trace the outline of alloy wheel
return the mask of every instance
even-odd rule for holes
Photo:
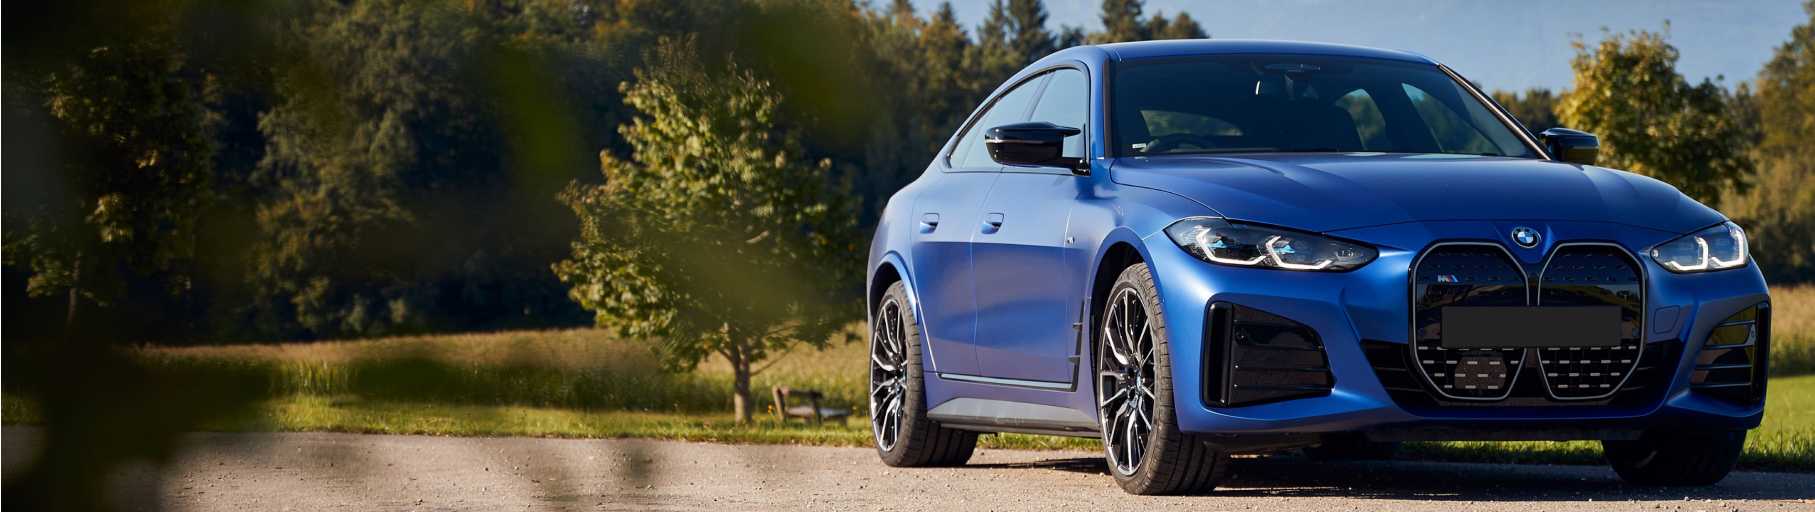
[[[1103,321],[1103,331],[1099,345],[1097,393],[1104,442],[1111,466],[1120,474],[1131,475],[1138,469],[1144,457],[1148,438],[1154,428],[1153,421],[1155,366],[1155,348],[1153,331],[1145,303],[1134,289],[1122,289],[1117,292],[1110,302]]]
[[[907,390],[907,356],[905,322],[901,304],[893,298],[888,298],[878,307],[872,327],[870,362],[870,378],[869,399],[872,428],[878,447],[883,451],[892,450],[899,440]]]

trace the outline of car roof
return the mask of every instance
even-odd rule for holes
[[[1286,54],[1352,57],[1396,60],[1432,64],[1437,63],[1426,56],[1412,52],[1328,43],[1267,40],[1205,39],[1163,40],[1104,44],[1095,46],[1107,52],[1111,59],[1119,61],[1182,56],[1228,54]]]

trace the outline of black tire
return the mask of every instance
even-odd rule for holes
[[[1324,437],[1319,445],[1305,448],[1302,450],[1309,459],[1323,461],[1344,461],[1385,460],[1392,459],[1400,447],[1400,443],[1371,441],[1358,434],[1335,434]]]
[[[881,459],[889,466],[906,467],[954,466],[964,464],[973,454],[979,433],[946,428],[926,417],[923,364],[918,321],[907,297],[904,284],[897,282],[890,286],[876,306],[871,321],[871,417],[873,437]],[[885,442],[885,424],[891,400],[898,399],[878,387],[878,376],[889,374],[878,360],[887,358],[894,366],[905,369],[900,388],[894,390],[900,403],[895,408],[897,419],[892,443]],[[900,340],[902,347],[892,356],[878,357],[878,344],[892,340]],[[878,329],[895,329],[887,332]]]
[[[1170,345],[1154,279],[1147,265],[1138,262],[1120,274],[1103,305],[1103,313],[1096,323],[1096,332],[1100,334],[1095,359],[1098,411],[1110,473],[1126,492],[1139,495],[1164,495],[1209,491],[1219,481],[1226,470],[1228,457],[1199,436],[1181,431],[1177,422],[1173,391]],[[1137,389],[1145,382],[1151,382],[1151,398],[1141,398],[1152,406],[1150,430],[1145,436],[1133,435],[1144,442],[1120,444],[1142,447],[1139,452],[1118,457],[1117,436],[1135,430],[1118,427],[1139,423],[1131,416],[1124,422],[1105,405],[1122,403],[1104,398],[1116,392],[1104,393],[1112,386],[1128,389],[1123,379],[1129,379]],[[1136,298],[1144,313],[1143,324],[1148,326],[1148,344],[1140,344],[1138,329],[1130,346],[1153,355],[1140,359],[1153,362],[1149,369],[1132,369],[1113,353],[1116,341],[1110,329],[1115,327],[1118,308],[1126,309],[1132,301],[1117,305],[1115,301]],[[1132,454],[1138,459],[1129,465],[1121,460]],[[1135,378],[1136,374],[1144,375],[1150,369],[1152,376]],[[1120,325],[1133,324],[1124,316]]]
[[[1744,430],[1730,431],[1670,432],[1649,432],[1636,441],[1603,441],[1603,451],[1606,459],[1623,480],[1632,484],[1667,486],[1698,486],[1711,485],[1720,481],[1733,469],[1743,450],[1747,434]]]

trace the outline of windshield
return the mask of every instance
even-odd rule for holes
[[[1220,55],[1126,62],[1116,68],[1112,87],[1113,153],[1117,156],[1146,156],[1170,154],[1300,152],[1359,152],[1438,153],[1520,157],[1538,157],[1513,130],[1452,78],[1434,65],[1356,58],[1285,55]]]

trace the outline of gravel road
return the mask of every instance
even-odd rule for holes
[[[162,503],[165,509],[244,512],[263,510],[1009,510],[1260,510],[1268,512],[1366,510],[1669,510],[1674,511],[1815,510],[1815,474],[1737,473],[1714,487],[1659,490],[1625,487],[1604,467],[1532,466],[1409,462],[1315,463],[1291,457],[1237,460],[1229,483],[1209,496],[1141,497],[1124,495],[1107,476],[1100,455],[1089,452],[981,450],[967,467],[911,470],[885,467],[870,449],[706,444],[662,441],[390,436],[319,433],[271,433],[267,434],[195,434],[186,451],[159,474],[147,464],[113,476],[113,494],[126,503]],[[4,429],[4,470],[9,476],[34,457],[41,431],[25,428]]]

